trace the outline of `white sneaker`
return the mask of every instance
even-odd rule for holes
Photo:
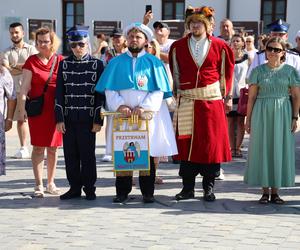
[[[102,162],[111,162],[112,160],[112,156],[110,155],[104,155],[101,159]]]
[[[219,180],[224,180],[225,178],[224,171],[221,167],[220,170],[220,175],[216,178],[214,179]]]
[[[14,156],[14,158],[21,159],[26,159],[30,158],[30,155],[28,150],[27,147],[21,147],[16,153]]]

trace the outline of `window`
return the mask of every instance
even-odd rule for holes
[[[185,4],[185,0],[162,0],[162,19],[164,20],[177,19],[184,20]]]
[[[63,53],[65,54],[69,54],[70,50],[67,45],[67,40],[66,31],[72,27],[77,24],[79,24],[83,25],[84,23],[84,5],[83,0],[63,0]]]
[[[265,33],[269,32],[268,31],[266,27],[266,25],[280,18],[284,20],[286,20],[286,12],[287,0],[262,0],[261,3],[261,21],[262,19],[264,24],[263,31]]]

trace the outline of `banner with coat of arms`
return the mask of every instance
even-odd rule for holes
[[[150,170],[149,159],[149,150],[148,135],[148,131],[142,130],[144,131],[113,131],[113,153],[114,165],[115,171],[124,171],[145,170]]]

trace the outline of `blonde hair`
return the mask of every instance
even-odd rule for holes
[[[155,54],[152,54],[155,56],[159,58],[160,58],[160,48],[159,44],[156,39],[153,39],[150,43],[153,49],[154,51],[155,49]]]
[[[253,43],[255,39],[253,35],[247,35],[249,36],[245,37],[246,41],[248,39],[250,39]]]
[[[188,17],[187,16],[186,22],[186,26],[189,30],[190,26],[190,23],[193,22],[202,22],[204,24],[206,31],[208,31],[210,27],[210,23],[208,19],[205,15],[201,14],[193,14]]]
[[[51,30],[47,27],[42,27],[38,29],[37,29],[35,33],[35,41],[37,45],[38,36],[40,35],[44,35],[48,34],[50,35],[51,45],[51,52],[57,52],[58,48],[60,47],[61,41],[53,30]]]

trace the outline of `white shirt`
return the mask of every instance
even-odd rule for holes
[[[191,39],[189,39],[190,48],[191,48],[192,55],[199,66],[200,65],[203,63],[203,62],[207,53],[209,44],[207,37],[197,40],[192,36],[191,35]]]
[[[170,50],[171,45],[176,41],[172,39],[168,39],[164,44],[159,44],[160,48],[160,50],[162,53],[166,53],[168,54]],[[171,89],[173,89],[173,80],[171,71],[169,65],[169,63],[167,63],[163,61],[162,61],[165,67],[169,80]]]
[[[245,60],[236,62],[234,68],[234,76],[233,89],[233,93],[232,91],[233,98],[239,98],[240,96],[240,89],[246,87],[246,77],[249,65],[248,64],[248,59]]]
[[[250,60],[252,62],[255,56],[258,51],[255,47],[254,49],[247,51],[249,50],[245,50],[245,51],[248,55],[248,57]]]

